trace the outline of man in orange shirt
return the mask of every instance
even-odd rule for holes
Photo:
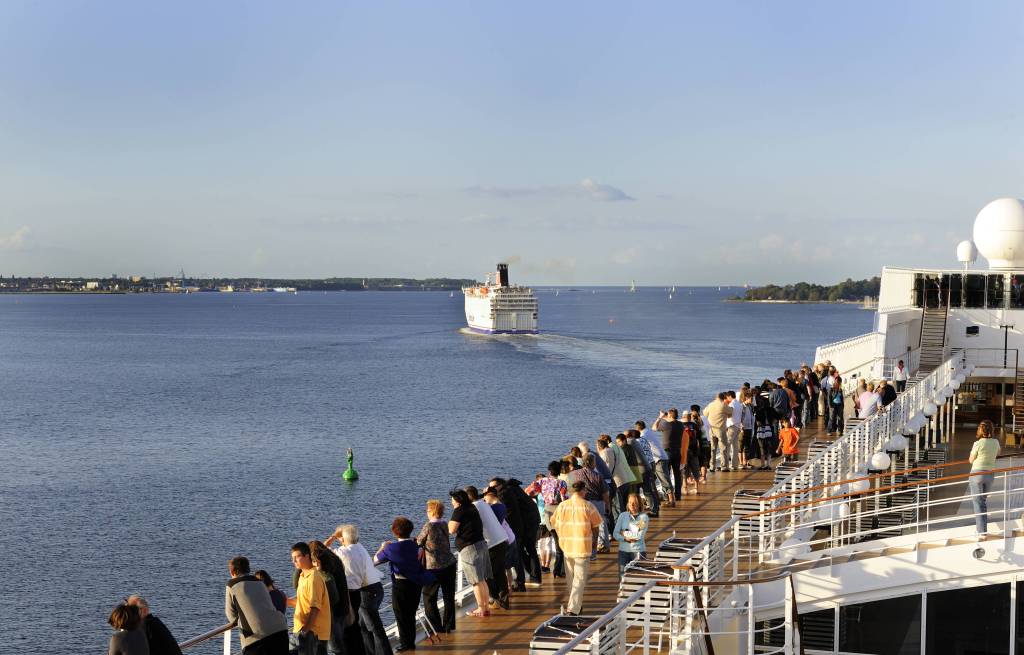
[[[780,443],[777,453],[784,455],[785,461],[796,461],[799,451],[798,447],[799,437],[799,431],[795,428],[791,427],[788,419],[783,418],[780,421],[781,430],[779,436]]]
[[[582,608],[583,595],[588,574],[593,541],[597,536],[599,528],[603,521],[593,504],[585,499],[585,484],[577,481],[572,484],[573,494],[569,499],[558,504],[557,509],[550,519],[552,529],[557,532],[559,544],[564,554],[567,574],[567,582],[570,592],[566,610],[568,614],[578,615]]]
[[[306,543],[298,542],[292,546],[291,557],[294,565],[300,572],[296,596],[288,600],[288,605],[295,608],[293,620],[294,626],[290,641],[291,653],[298,655],[324,655],[331,635],[331,612],[326,583],[321,573],[313,567],[310,550]]]

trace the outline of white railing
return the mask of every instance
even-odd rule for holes
[[[816,349],[814,361],[819,362],[830,361],[844,378],[858,377],[875,378],[880,377],[881,369],[876,364],[884,357],[885,335],[878,332],[872,332],[822,346]]]
[[[757,637],[752,619],[744,631],[734,626],[727,629],[710,621],[715,611],[722,611],[721,617],[737,616],[732,602],[722,610],[722,601],[729,597],[723,590],[755,582],[744,578],[747,573],[756,571],[762,575],[773,570],[772,564],[782,555],[807,552],[810,528],[816,523],[819,506],[838,512],[830,503],[836,485],[869,477],[870,458],[884,449],[894,435],[910,434],[916,461],[920,456],[921,448],[933,443],[939,430],[946,435],[952,424],[952,404],[944,393],[956,379],[959,383],[970,370],[964,368],[964,356],[959,354],[910,387],[882,412],[849,427],[841,438],[761,495],[756,513],[732,518],[694,547],[675,564],[678,581],[689,580],[689,575],[704,582],[723,583],[710,588],[703,610],[683,601],[686,610],[670,626],[670,638],[674,653],[705,653],[704,636],[729,633],[731,639],[746,639],[749,646]],[[554,655],[565,655],[585,642],[597,647],[603,627],[625,620],[627,610],[635,613],[638,603],[651,601],[644,597],[658,584],[653,582],[643,587],[558,650]],[[784,645],[792,645],[794,626],[788,613],[781,624],[785,632]],[[646,640],[658,634],[647,628],[643,633]],[[645,655],[653,645],[645,640],[642,645]],[[622,653],[638,645],[624,643]],[[691,568],[690,561],[700,562]]]

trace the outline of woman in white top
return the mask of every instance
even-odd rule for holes
[[[976,523],[976,532],[980,535],[987,532],[987,503],[986,494],[992,487],[994,476],[990,471],[995,467],[996,458],[1000,449],[998,440],[995,436],[992,422],[986,419],[980,422],[976,433],[977,437],[970,454],[969,459],[971,466],[970,486]]]
[[[358,541],[358,528],[350,523],[338,527],[333,534],[323,542],[329,547],[335,541],[340,542],[333,550],[345,565],[346,581],[351,595],[358,595],[358,600],[351,598],[354,607],[358,603],[358,617],[365,650],[380,655],[391,655],[393,651],[380,616],[379,610],[384,595],[382,581],[383,575],[375,566],[365,547]]]

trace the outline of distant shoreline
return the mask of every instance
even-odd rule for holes
[[[856,301],[850,301],[838,300],[834,301],[822,300],[774,300],[770,299],[758,300],[736,298],[722,300],[723,302],[736,303],[749,303],[772,304],[856,304]]]

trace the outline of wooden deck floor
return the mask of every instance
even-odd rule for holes
[[[439,644],[419,643],[416,650],[440,653],[526,655],[534,630],[543,622],[559,612],[559,608],[568,598],[563,578],[556,580],[545,574],[542,588],[528,588],[525,592],[514,594],[510,611],[496,610],[487,618],[472,618],[459,614],[456,632],[444,636],[444,641]],[[767,490],[772,484],[773,472],[745,471],[709,475],[707,484],[697,496],[687,496],[673,508],[662,507],[658,518],[652,519],[646,541],[649,555],[653,556],[658,544],[675,533],[682,537],[704,537],[716,530],[731,517],[731,505],[734,493],[741,489]],[[584,598],[583,614],[601,614],[615,606],[618,589],[617,548],[613,545],[610,553],[601,554],[592,566]],[[813,440],[833,440],[824,436],[820,423],[804,428],[801,437],[801,447],[805,448]]]

